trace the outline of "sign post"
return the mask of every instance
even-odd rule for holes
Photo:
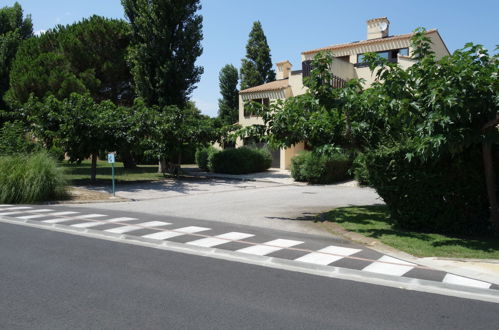
[[[112,186],[113,198],[115,195],[115,155],[114,153],[110,153],[107,155],[108,161],[108,163],[112,164]]]

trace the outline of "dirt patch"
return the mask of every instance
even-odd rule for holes
[[[101,202],[110,202],[127,201],[127,199],[119,197],[113,197],[112,194],[106,193],[104,192],[87,189],[80,187],[69,187],[69,199],[64,201],[59,201],[62,203],[70,203]]]

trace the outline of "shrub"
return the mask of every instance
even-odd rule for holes
[[[61,169],[57,167],[56,161],[49,156],[44,152],[40,152],[32,155],[17,155],[0,157],[0,203],[30,203],[44,201],[66,197],[66,183]]]
[[[264,149],[257,149],[245,147],[234,149],[226,149],[222,151],[211,154],[208,159],[208,166],[211,171],[216,173],[239,174],[245,174],[249,173],[262,172],[270,168],[272,161],[271,153]]]
[[[354,177],[358,182],[359,184],[367,186],[369,185],[369,181],[368,176],[369,176],[368,169],[367,170],[365,155],[362,153],[358,153],[354,159],[353,162],[351,171]]]
[[[487,228],[488,206],[480,146],[474,145],[455,157],[448,155],[440,155],[427,160],[414,156],[409,161],[408,154],[417,155],[415,148],[404,144],[389,148],[385,147],[366,154],[366,162],[368,170],[368,180],[388,206],[392,218],[395,223],[404,229],[455,234],[471,234],[483,232]]]
[[[4,123],[4,126],[0,128],[0,155],[10,155],[22,153],[28,153],[33,151],[37,148],[36,144],[28,139],[26,135],[26,131],[24,126],[21,122],[15,121],[17,122],[8,122]]]
[[[219,150],[211,146],[203,148],[197,150],[195,154],[195,161],[199,168],[205,171],[209,171],[208,162],[209,156],[214,153],[218,152]]]
[[[326,184],[333,183],[347,179],[350,177],[349,170],[352,164],[350,157],[344,153],[322,154],[314,152],[305,152],[292,158],[291,171],[291,175],[295,180],[317,184]]]

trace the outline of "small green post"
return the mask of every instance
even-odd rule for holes
[[[115,197],[115,164],[113,161],[112,166],[112,187],[113,197]]]
[[[112,187],[113,197],[115,197],[115,154],[113,153],[108,153],[108,163],[112,164]]]

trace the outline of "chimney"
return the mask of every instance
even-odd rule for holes
[[[277,70],[276,79],[279,80],[288,78],[291,70],[292,64],[287,60],[277,63],[276,62]]]
[[[380,17],[382,18],[377,18],[371,19],[367,21],[367,40],[371,39],[382,38],[387,37],[389,34],[389,27],[390,21],[386,18],[388,17]]]

